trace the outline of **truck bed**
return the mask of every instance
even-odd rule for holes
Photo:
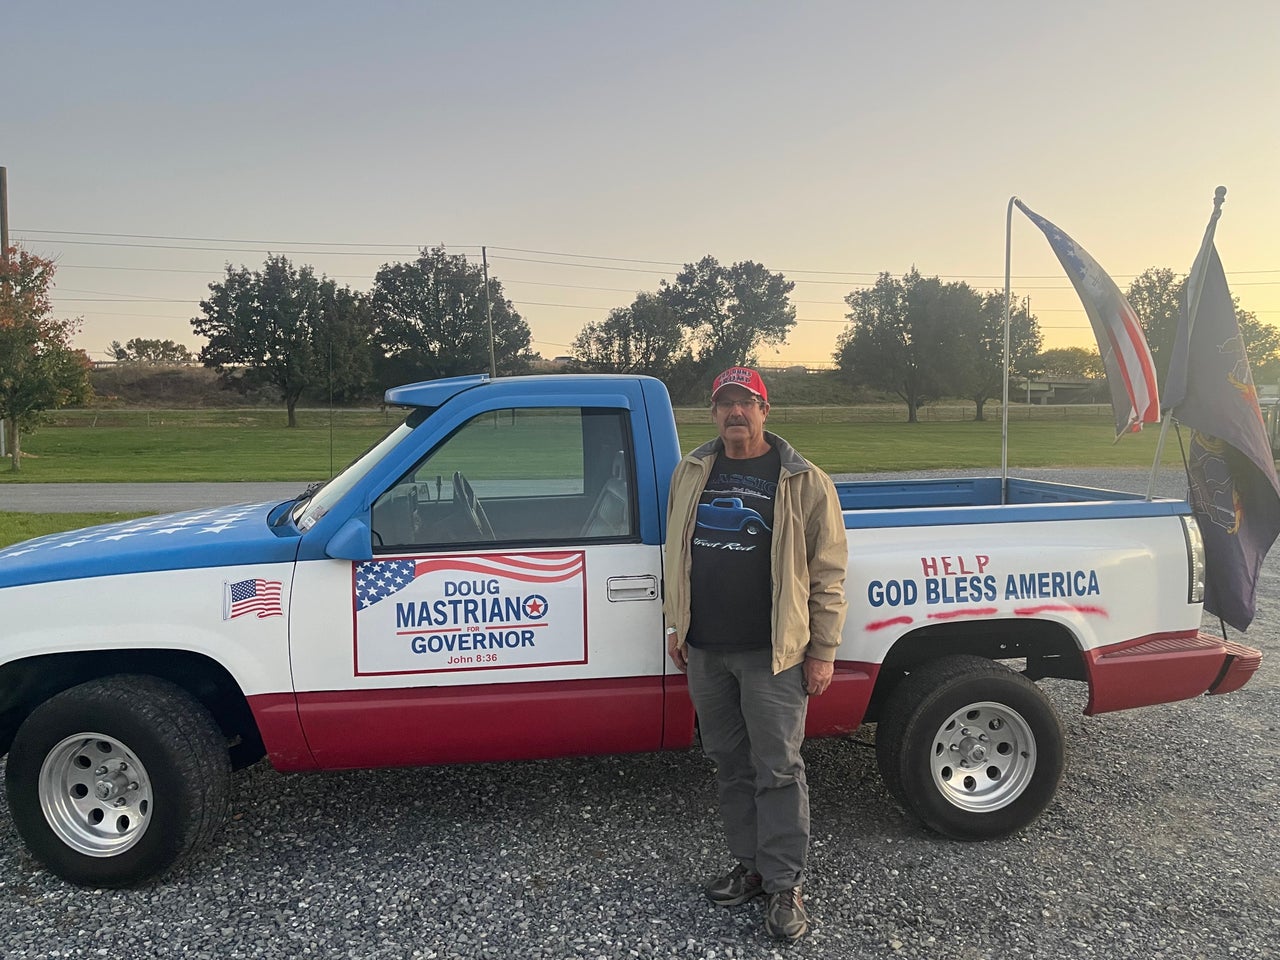
[[[1120,517],[1166,516],[1190,513],[1186,501],[1159,497],[1148,502],[1143,495],[1046,481],[1010,477],[1007,482],[1007,499],[1002,503],[1000,477],[975,477],[971,478],[933,478],[912,480],[848,481],[836,483],[847,529],[861,528],[1115,518]]]

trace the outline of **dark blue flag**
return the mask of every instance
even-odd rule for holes
[[[1191,273],[1165,390],[1165,406],[1179,422],[1192,428],[1189,457],[1190,501],[1204,538],[1206,558],[1205,609],[1243,632],[1254,618],[1256,586],[1262,561],[1280,532],[1280,487],[1256,392],[1223,269],[1210,235]]]

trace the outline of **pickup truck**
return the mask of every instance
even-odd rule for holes
[[[288,502],[245,504],[132,520],[34,539],[0,551],[0,743],[13,822],[35,858],[75,884],[122,886],[153,878],[212,838],[226,813],[234,770],[266,757],[281,772],[510,760],[690,748],[697,729],[684,678],[665,658],[661,560],[668,479],[681,454],[669,397],[660,380],[622,375],[446,379],[390,389],[385,402],[408,410],[404,420],[336,477]],[[1187,503],[1028,480],[976,479],[839,483],[850,554],[846,588],[850,606],[831,688],[809,704],[808,735],[843,735],[874,722],[879,768],[890,792],[927,827],[953,838],[1002,836],[1031,824],[1054,795],[1065,764],[1062,725],[1035,680],[1054,676],[1088,684],[1087,714],[1237,690],[1260,665],[1257,650],[1199,633],[1204,551]]]

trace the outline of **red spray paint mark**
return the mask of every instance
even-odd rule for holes
[[[885,620],[871,622],[866,625],[865,629],[869,631],[877,631],[887,627],[900,624],[907,625],[911,624],[914,620],[909,616],[901,616]]]
[[[929,619],[947,620],[962,617],[972,617],[991,616],[998,613],[998,609],[994,607],[983,607],[981,608],[966,608],[957,610],[931,613],[928,615]]]
[[[1014,613],[1019,616],[1034,616],[1046,612],[1061,612],[1087,614],[1109,617],[1107,610],[1103,607],[1082,605],[1078,606],[1062,604],[1049,604],[1031,607],[1015,608]]]

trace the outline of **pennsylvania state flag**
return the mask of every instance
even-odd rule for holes
[[[1255,616],[1257,583],[1261,564],[1280,531],[1280,485],[1225,275],[1210,233],[1191,272],[1165,390],[1164,406],[1178,421],[1192,428],[1189,458],[1190,501],[1204,538],[1206,557],[1205,609],[1241,631],[1245,630]]]

